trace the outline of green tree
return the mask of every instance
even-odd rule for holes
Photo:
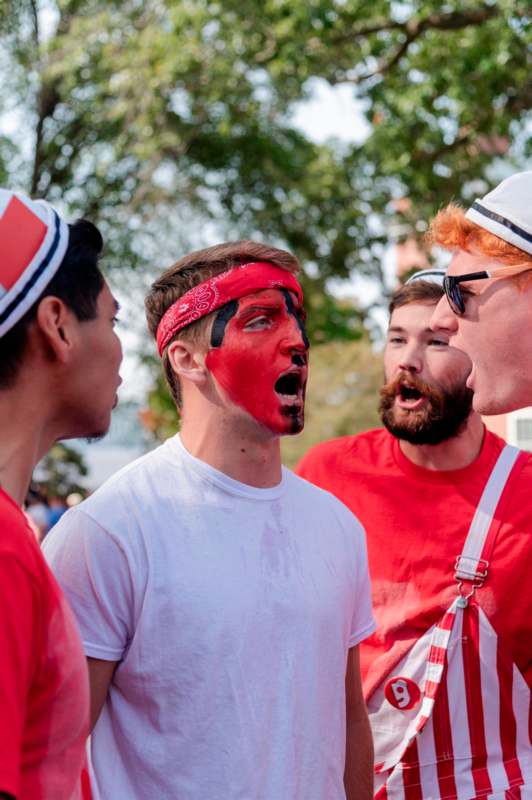
[[[106,230],[110,265],[132,266],[174,257],[176,233],[214,221],[218,233],[262,237],[289,245],[310,267],[308,285],[310,304],[326,290],[326,278],[364,271],[379,278],[382,252],[396,214],[391,200],[407,195],[411,201],[409,212],[400,216],[401,235],[419,234],[417,224],[452,196],[468,199],[502,153],[517,166],[531,148],[524,139],[532,95],[530,60],[530,7],[527,0],[393,2],[389,0],[232,0],[211,3],[206,0],[83,0],[60,0],[39,6],[36,0],[4,0],[1,33],[4,63],[10,62],[3,90],[20,116],[22,129],[0,141],[0,171],[8,181],[97,219]],[[290,123],[294,104],[307,96],[314,78],[349,85],[364,107],[371,133],[362,144],[350,147],[333,142],[318,146]],[[57,24],[49,37],[42,35],[43,10],[56,8]]]
[[[123,270],[122,283],[132,267],[159,270],[191,247],[211,243],[214,238],[257,237],[294,250],[305,264],[304,282],[313,341],[357,339],[367,304],[362,297],[358,314],[338,303],[330,293],[330,280],[364,273],[383,285],[382,255],[391,238],[422,237],[428,218],[451,197],[467,202],[498,179],[498,170],[522,167],[530,156],[530,110],[532,103],[530,0],[246,0],[0,0],[0,103],[18,128],[0,128],[0,181],[62,204],[70,215],[85,214],[99,223],[105,233],[107,266]],[[321,144],[293,125],[293,111],[319,81],[352,87],[369,129],[353,146],[335,139]],[[358,120],[347,118],[344,127],[354,133]]]
[[[65,498],[72,493],[86,494],[86,487],[83,481],[88,472],[82,457],[78,451],[62,443],[56,443],[47,454],[39,463],[34,474],[34,479],[40,486],[44,488],[48,497],[55,496]]]

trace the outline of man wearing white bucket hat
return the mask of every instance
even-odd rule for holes
[[[532,488],[532,456],[507,445],[484,427],[480,415],[471,410],[472,393],[465,385],[472,364],[445,330],[436,334],[428,326],[435,307],[443,295],[443,270],[427,270],[416,275],[392,295],[384,362],[386,382],[381,391],[380,413],[386,427],[321,443],[307,454],[297,469],[300,475],[336,495],[360,519],[366,530],[376,632],[361,644],[361,670],[375,746],[375,787],[377,800],[470,800],[474,798],[516,800],[530,797],[532,766],[529,720],[532,679],[532,593],[528,571],[532,547],[529,499]]]
[[[96,263],[103,245],[99,231],[84,219],[68,226],[50,205],[0,188],[0,528],[0,720],[0,797],[21,800],[69,800],[82,796],[82,773],[89,714],[88,679],[81,643],[73,615],[46,564],[21,509],[35,465],[57,439],[105,434],[119,383],[120,343],[113,330],[116,304]]]
[[[452,204],[443,209],[433,221],[430,232],[432,242],[454,252],[444,283],[447,299],[442,298],[436,309],[430,325],[436,331],[445,331],[453,335],[453,345],[467,352],[474,365],[467,384],[474,391],[473,408],[484,414],[497,414],[532,405],[532,349],[530,339],[532,319],[532,170],[510,176],[483,198],[477,200],[467,212]]]

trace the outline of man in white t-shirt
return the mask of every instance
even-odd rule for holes
[[[338,500],[281,467],[279,437],[302,430],[308,352],[297,260],[286,252],[253,242],[236,242],[193,253],[167,270],[151,289],[146,302],[147,315],[182,422],[180,434],[119,472],[89,499],[66,514],[45,541],[45,552],[76,613],[89,663],[94,729],[90,746],[95,800],[206,800],[364,800],[371,797],[372,744],[360,683],[358,644],[373,631],[364,535],[360,524]]]

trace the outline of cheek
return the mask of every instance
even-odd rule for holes
[[[397,356],[391,353],[387,353],[385,349],[383,363],[385,380],[388,382],[392,379],[397,369],[398,362],[399,360]]]
[[[217,380],[226,390],[231,392],[238,391],[245,386],[244,375],[245,371],[242,367],[242,359],[235,355],[232,349],[223,347],[209,350],[207,354],[205,363]]]
[[[115,361],[117,369],[119,368],[123,359],[123,351],[121,341],[117,334],[113,334],[114,338]]]

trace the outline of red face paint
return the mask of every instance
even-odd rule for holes
[[[207,366],[232,401],[273,432],[280,434],[293,434],[302,430],[304,422],[304,404],[307,375],[307,361],[308,341],[304,330],[302,309],[294,295],[278,289],[267,289],[247,295],[239,300],[236,312],[227,322],[220,345],[209,349],[206,360]]]

